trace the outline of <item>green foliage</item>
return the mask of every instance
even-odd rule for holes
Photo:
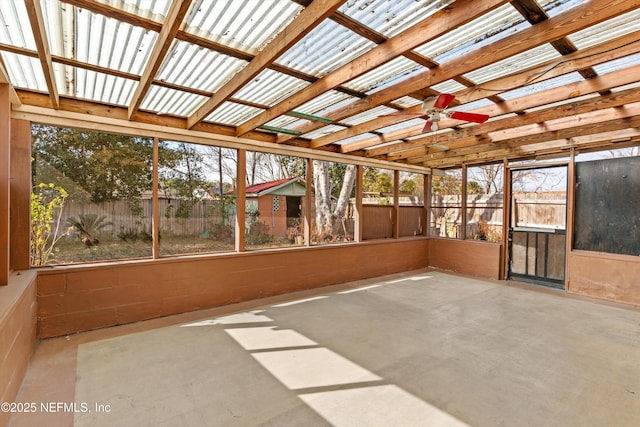
[[[178,218],[187,218],[191,216],[193,207],[196,201],[201,200],[208,194],[213,184],[206,179],[204,156],[193,144],[181,143],[163,144],[160,158],[164,160],[159,173],[160,186],[167,194],[181,200],[173,215]]]
[[[83,243],[87,246],[95,245],[99,243],[97,236],[106,228],[113,225],[113,222],[107,221],[105,216],[99,216],[95,214],[81,214],[76,217],[70,217],[67,221],[67,225],[78,234]]]
[[[117,236],[121,240],[125,242],[129,242],[134,243],[140,241],[147,243],[151,243],[153,239],[152,234],[145,229],[139,230],[136,228],[131,228],[125,229],[123,226]]]
[[[405,179],[400,183],[400,187],[399,190],[401,193],[410,194],[414,194],[416,190],[417,186],[414,180],[410,179]]]
[[[470,194],[484,194],[484,190],[480,184],[478,182],[474,181],[469,181],[467,184],[467,193]]]
[[[56,186],[53,183],[49,184],[40,183],[34,190],[31,195],[31,225],[30,260],[32,265],[37,266],[45,265],[51,258],[57,241],[67,233],[59,234],[59,228],[63,207],[69,194],[61,187]]]
[[[390,175],[388,171],[383,171],[379,169],[370,167],[365,167],[363,173],[363,191],[368,192],[385,193],[389,193],[393,191],[393,180],[392,175]]]

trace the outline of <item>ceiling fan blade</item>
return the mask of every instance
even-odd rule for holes
[[[428,133],[432,131],[432,124],[433,124],[431,120],[427,120],[429,121],[426,121],[425,125],[422,131],[422,133]]]
[[[449,117],[454,119],[461,120],[478,123],[483,123],[487,121],[489,117],[488,115],[465,112],[449,112]]]
[[[443,93],[439,95],[438,96],[435,101],[433,107],[437,109],[444,109],[455,99],[455,95]]]

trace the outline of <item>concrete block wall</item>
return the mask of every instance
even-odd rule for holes
[[[428,239],[414,239],[390,240],[343,245],[330,245],[317,247],[248,252],[239,254],[199,256],[87,266],[58,267],[40,270],[38,277],[38,338],[46,338],[106,327],[274,295],[428,267]]]
[[[9,285],[0,287],[0,402],[14,402],[28,366],[31,355],[34,349],[36,336],[36,272],[23,272],[19,273],[13,272],[9,278]],[[7,424],[10,413],[0,411],[0,426]]]

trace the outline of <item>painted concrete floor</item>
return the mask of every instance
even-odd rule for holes
[[[608,426],[640,426],[640,310],[568,296],[564,293],[468,278],[436,271],[422,270],[230,306],[39,342],[17,401],[37,403],[38,411],[13,417],[9,426],[328,426]]]

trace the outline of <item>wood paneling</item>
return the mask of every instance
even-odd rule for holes
[[[501,258],[500,260],[501,244],[477,241],[439,238],[431,238],[429,241],[429,266],[459,273],[475,276],[494,279],[499,279]]]
[[[30,121],[11,120],[11,141],[10,190],[10,268],[15,271],[29,269],[30,265],[29,255],[30,249],[30,205],[31,183],[31,136]]]
[[[582,251],[573,251],[568,255],[567,288],[568,292],[599,298],[640,305],[640,265],[640,258],[632,256],[616,255]]]
[[[40,270],[38,278],[38,337],[43,338],[57,336],[238,302],[274,295],[427,267],[429,240],[423,238],[306,248],[292,250],[254,251],[240,254],[188,257],[103,265],[58,267],[54,270]]]
[[[9,232],[10,228],[9,223],[10,201],[9,191],[10,165],[10,140],[11,136],[10,127],[10,104],[9,97],[10,87],[8,84],[0,83],[0,286],[8,284],[9,274]]]

